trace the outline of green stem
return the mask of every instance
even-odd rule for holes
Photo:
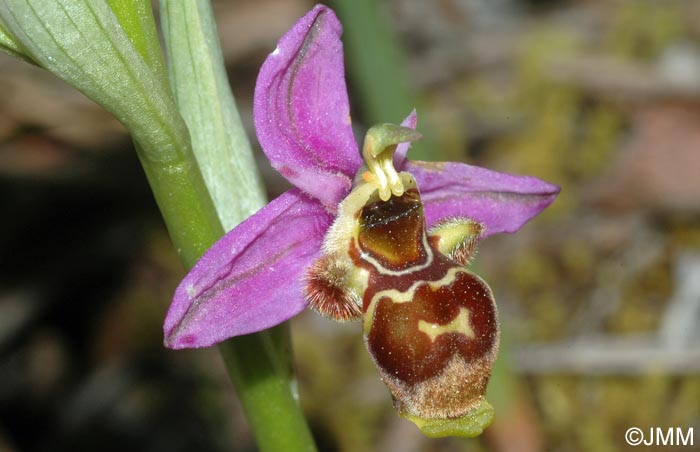
[[[195,155],[223,225],[228,230],[265,204],[265,196],[246,135],[229,86],[220,48],[211,6],[207,0],[160,0],[161,20],[166,47],[170,82],[180,112],[188,126]],[[220,344],[219,348],[247,416],[251,428],[261,451],[315,451],[315,445],[299,405],[292,393],[291,380],[291,345],[288,325],[282,325],[270,330],[232,339]]]
[[[284,324],[264,332],[239,337],[221,344],[219,348],[225,360],[229,373],[237,388],[239,397],[245,409],[248,421],[255,436],[260,451],[300,452],[304,451],[313,452],[316,448],[305,419],[291,391],[290,382],[291,375],[288,358],[290,354],[283,349],[289,342],[288,326]]]

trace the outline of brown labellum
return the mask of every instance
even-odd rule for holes
[[[363,295],[363,319],[367,347],[385,382],[391,391],[398,411],[403,415],[425,419],[448,419],[463,417],[483,402],[486,387],[497,351],[499,335],[497,314],[491,291],[480,278],[443,254],[437,245],[439,240],[427,237],[422,206],[417,190],[412,189],[403,196],[368,204],[362,209],[355,253],[351,251],[355,264],[369,271],[369,283]]]

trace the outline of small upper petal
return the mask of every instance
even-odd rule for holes
[[[406,155],[411,145],[411,142],[405,142],[398,145],[394,154],[393,161],[395,167],[398,171],[402,171],[403,167],[406,157]],[[415,108],[409,115],[401,124],[402,127],[410,128],[415,130],[417,125],[417,113]]]
[[[324,234],[332,222],[332,218],[319,202],[294,189],[283,194],[228,233],[212,246],[191,270],[178,287],[164,325],[166,346],[177,349],[208,346],[234,336],[256,332],[276,325],[296,315],[306,307],[302,290],[303,270],[318,257]]]
[[[485,227],[485,236],[501,233],[513,233],[553,202],[560,190],[558,186],[546,182],[531,176],[520,176],[503,173],[461,163],[434,163],[414,161],[406,161],[403,168],[416,178],[423,202],[427,223],[429,227],[444,219],[452,217],[467,217],[483,223]]]
[[[362,163],[352,129],[344,74],[343,51],[341,39],[342,28],[333,11],[322,5],[318,5],[303,17],[281,38],[276,49],[268,57],[261,68],[256,84],[254,106],[255,126],[259,141],[266,155],[274,167],[291,182],[327,206],[335,206],[351,188],[351,180]],[[318,183],[317,178],[323,179],[323,184]]]

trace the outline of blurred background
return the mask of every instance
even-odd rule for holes
[[[413,158],[464,161],[502,171],[533,175],[563,186],[558,201],[516,235],[493,237],[481,243],[476,269],[494,290],[502,318],[503,346],[488,394],[498,413],[495,422],[480,439],[428,439],[394,413],[390,399],[364,349],[359,324],[338,325],[306,312],[291,322],[301,399],[321,451],[628,451],[623,435],[629,427],[695,429],[695,446],[671,446],[662,450],[700,450],[700,1],[590,0],[344,0],[332,2],[346,28],[346,62],[354,122],[359,137],[374,121],[400,122],[416,105],[425,142],[413,151]],[[0,53],[0,303],[0,451],[255,451],[255,446],[216,349],[171,352],[162,346],[162,320],[184,269],[169,240],[125,129],[99,107],[46,72]],[[252,142],[252,95],[257,70],[280,36],[314,4],[304,0],[216,0],[214,7],[233,91]],[[288,187],[256,150],[271,199]]]

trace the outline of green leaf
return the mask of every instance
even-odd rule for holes
[[[18,42],[7,31],[4,25],[0,19],[0,51],[12,56],[26,61],[33,64],[35,63],[29,57],[25,55]]]
[[[120,23],[123,30],[130,39],[135,48],[150,67],[156,76],[160,78],[164,83],[167,79],[167,74],[165,66],[153,15],[152,6],[150,0],[106,0],[116,17]]]
[[[254,160],[250,145],[241,121],[227,78],[211,8],[208,1],[175,1],[161,0],[161,13],[171,85],[180,111],[190,131],[194,153],[225,230],[230,229],[262,207],[266,203],[265,195]]]
[[[89,96],[115,115],[130,131],[136,140],[144,146],[147,158],[161,161],[177,159],[179,147],[172,144],[187,143],[187,131],[165,86],[159,82],[122,29],[117,19],[105,2],[81,1],[68,1],[8,0],[0,5],[0,14],[8,27],[34,60]]]
[[[178,112],[165,80],[157,75],[136,48],[107,3],[87,0],[6,0],[0,3],[0,16],[8,31],[32,59],[100,104],[122,122],[131,133],[148,178],[175,245],[187,264],[191,266],[196,260],[223,232],[191,150],[187,127]]]

